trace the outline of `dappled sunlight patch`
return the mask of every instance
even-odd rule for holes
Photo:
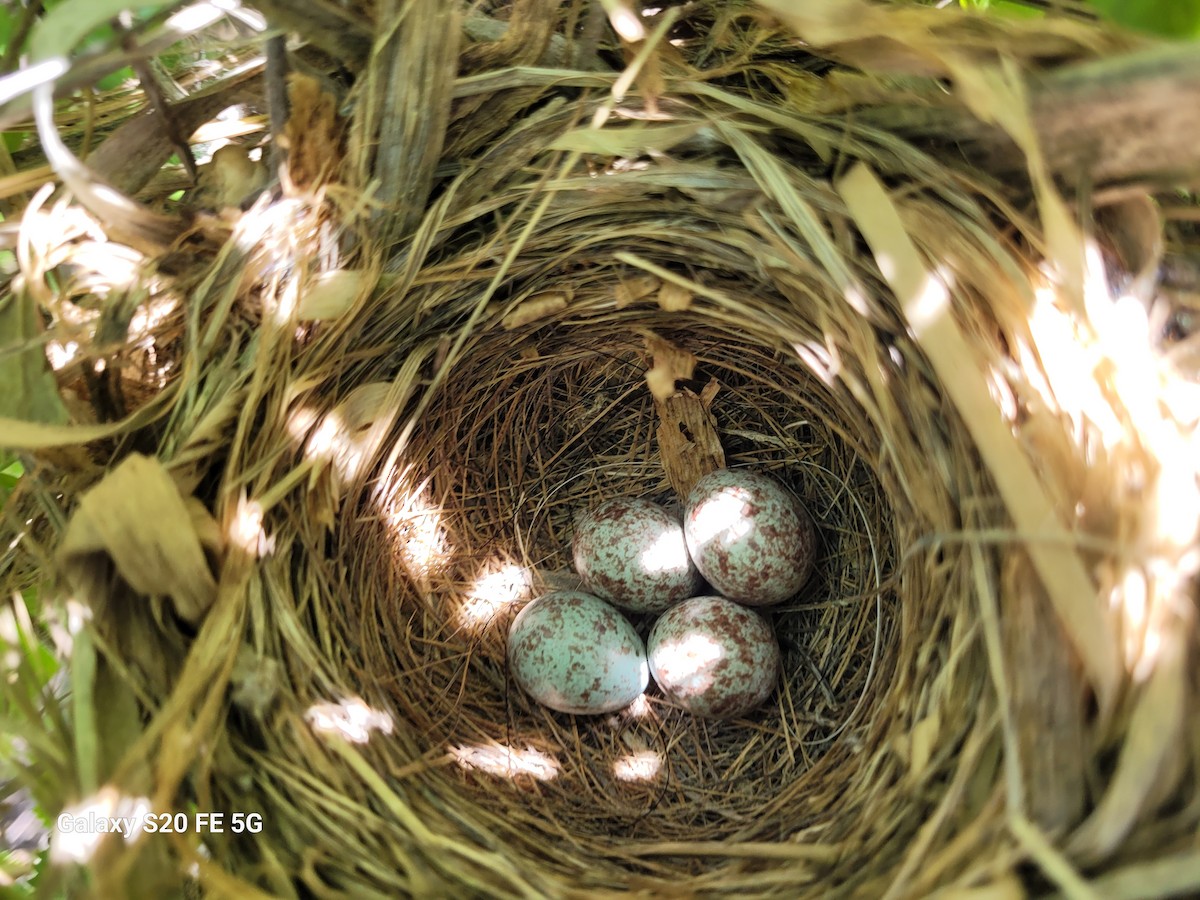
[[[309,440],[306,452],[310,457],[328,460],[335,463],[340,473],[345,477],[353,477],[358,471],[363,457],[339,411],[333,410],[323,418]]]
[[[64,310],[56,301],[61,294],[87,292],[101,297],[130,289],[141,277],[145,258],[137,249],[110,241],[99,223],[85,210],[65,200],[58,200],[48,205],[52,184],[38,191],[21,216],[17,253],[24,272],[40,276],[32,279],[23,274],[18,276],[18,283],[26,287],[48,308],[60,313]],[[69,263],[69,278],[52,286],[46,279],[48,272]]]
[[[304,444],[304,451],[306,456],[327,458],[331,445],[332,431],[324,436],[324,446],[315,445],[310,435],[317,424],[323,420],[319,411],[307,406],[299,406],[289,412],[285,420],[285,428],[290,437],[298,444]]]
[[[715,667],[725,656],[725,650],[718,641],[703,633],[692,632],[679,639],[660,643],[654,650],[652,664],[657,678],[670,684],[672,695],[682,698],[704,695],[712,685]]]
[[[229,15],[253,30],[260,32],[266,30],[267,24],[265,18],[254,10],[244,8],[240,0],[203,0],[205,1],[187,5],[171,15],[166,21],[165,27],[181,35],[189,35],[214,25],[224,16]]]
[[[1133,552],[1123,559],[1110,584],[1110,605],[1115,612],[1125,666],[1136,682],[1146,682],[1157,666],[1163,648],[1172,640],[1166,632],[1191,616],[1179,614],[1200,565],[1195,545],[1200,517],[1200,488],[1196,477],[1198,448],[1195,423],[1200,415],[1200,392],[1171,390],[1180,381],[1171,361],[1156,346],[1147,303],[1130,293],[1114,296],[1096,243],[1088,241],[1083,283],[1086,320],[1066,304],[1051,276],[1035,287],[1035,302],[1027,320],[1032,343],[1017,342],[1016,353],[1026,377],[1050,410],[1068,418],[1074,439],[1092,461],[1099,459],[1121,474],[1122,491],[1095,501],[1142,509],[1136,533],[1124,538]],[[1142,457],[1146,448],[1153,448],[1152,463]]]
[[[145,260],[141,253],[125,245],[99,240],[84,240],[62,249],[64,255],[68,254],[73,273],[68,285],[70,289],[84,291],[97,297],[105,297],[127,291],[139,281]]]
[[[153,345],[156,335],[164,324],[174,315],[180,312],[180,303],[176,296],[163,296],[148,301],[138,306],[130,320],[128,330],[128,337],[133,345],[142,349],[148,349]]]
[[[90,607],[70,596],[61,607],[55,607],[43,610],[45,625],[58,655],[63,659],[69,659],[73,649],[76,635],[93,619],[93,611]]]
[[[286,431],[298,443],[302,443],[304,456],[314,463],[328,463],[335,471],[341,488],[354,482],[375,460],[402,398],[391,383],[380,381],[360,385],[352,390],[332,409],[321,411],[307,404],[301,404],[288,411],[284,424]],[[390,466],[378,473],[378,487],[382,511],[388,515],[393,505],[393,498],[411,486],[411,471]]]
[[[1028,325],[1033,341],[1033,346],[1019,344],[1017,350],[1026,376],[1050,409],[1064,413],[1071,419],[1078,440],[1087,424],[1094,427],[1104,447],[1110,451],[1124,439],[1124,428],[1094,375],[1100,358],[1078,328],[1074,318],[1058,304],[1057,293],[1051,286],[1036,289],[1034,304],[1028,318]]]
[[[919,288],[906,311],[911,328],[918,340],[925,336],[936,324],[950,313],[951,291],[953,275],[941,266],[936,274],[925,274]]]
[[[431,502],[425,484],[412,489],[397,491],[387,505],[386,522],[394,538],[402,564],[413,577],[423,580],[445,569],[449,562],[451,550],[443,524],[441,510]]]
[[[625,42],[634,43],[642,41],[646,35],[645,28],[631,5],[615,0],[610,0],[604,5],[610,22],[614,30]]]
[[[376,731],[388,736],[393,730],[393,720],[389,713],[373,708],[356,695],[335,703],[314,704],[305,712],[305,717],[314,731],[320,734],[340,737],[352,743],[366,743]]]
[[[0,607],[0,649],[4,650],[0,662],[2,666],[1,670],[5,675],[16,671],[22,662],[21,641],[21,635],[16,617],[16,610],[20,601],[20,596],[14,597],[12,606]]]
[[[168,377],[176,368],[178,361],[161,349],[159,336],[168,330],[172,318],[180,315],[180,303],[176,296],[162,296],[148,301],[138,307],[130,321],[126,338],[129,347],[145,354],[145,376],[153,386],[160,389],[166,386]]]
[[[820,342],[815,340],[794,343],[792,347],[798,358],[826,387],[834,387],[841,373],[841,363],[836,354]]]
[[[1150,592],[1145,573],[1139,569],[1129,569],[1113,590],[1112,603],[1120,611],[1123,621],[1124,648],[1127,659],[1136,659],[1141,653],[1146,634],[1150,616]]]
[[[623,756],[614,761],[613,774],[618,780],[626,782],[646,782],[656,780],[660,773],[663,760],[661,754],[655,751],[640,751]]]
[[[450,753],[462,768],[481,771],[499,777],[514,778],[523,775],[542,781],[551,781],[559,774],[560,766],[556,759],[530,746],[518,749],[506,744],[495,743],[454,746],[450,748]]]
[[[113,786],[105,786],[94,795],[66,808],[56,817],[51,832],[50,859],[57,864],[77,863],[85,864],[92,858],[102,841],[110,835],[116,835],[127,843],[135,843],[144,832],[143,824],[151,811],[149,799],[145,797],[130,797],[122,794]]]
[[[532,576],[527,568],[511,563],[493,563],[483,571],[471,586],[458,610],[459,624],[473,632],[481,631],[496,617],[515,604],[529,598],[532,590]]]
[[[754,519],[747,514],[750,493],[744,488],[734,486],[726,488],[708,499],[697,508],[689,525],[689,538],[694,538],[698,547],[704,547],[717,540],[722,545],[729,545],[745,537],[754,528]]]
[[[263,527],[264,512],[260,502],[241,496],[227,531],[228,541],[252,557],[261,558],[273,553],[275,548],[275,539],[273,535],[268,536]]]
[[[51,340],[46,343],[46,357],[52,369],[57,372],[64,369],[78,358],[80,351],[80,344],[76,341],[63,341]]]
[[[651,713],[651,707],[647,695],[642,692],[625,710],[626,714],[632,718],[643,718],[647,716]]]
[[[641,553],[639,559],[639,568],[648,573],[677,572],[685,572],[689,569],[690,560],[682,530],[677,528],[673,528],[664,531],[647,547]]]

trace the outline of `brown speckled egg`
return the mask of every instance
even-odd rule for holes
[[[681,523],[661,506],[645,499],[619,498],[604,502],[580,520],[574,534],[573,553],[576,568],[590,591],[624,609],[636,612],[659,612],[697,592],[701,585],[701,578],[688,553]]]
[[[719,469],[698,479],[687,499],[684,528],[688,549],[699,571],[718,593],[749,606],[765,606],[779,603],[795,595],[811,573],[816,549],[815,527],[808,513],[790,490],[769,475],[742,469]]]
[[[714,718],[732,718],[742,715],[762,703],[772,691],[778,678],[781,663],[780,650],[772,628],[761,614],[722,597],[703,596],[689,599],[670,609],[657,620],[647,642],[650,668],[655,680],[667,696],[693,714]]]
[[[614,711],[625,707],[643,693],[649,679],[644,644],[628,620],[602,599],[578,591],[558,591],[533,600],[517,614],[510,628],[507,651],[510,670],[519,686],[536,700],[560,712],[594,714]]]

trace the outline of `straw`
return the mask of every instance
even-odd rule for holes
[[[1102,59],[1143,43],[1069,13],[1021,22],[911,4],[698,2],[645,14],[644,41],[621,43],[637,5],[527,2],[458,14],[435,3],[399,4],[386,25],[321,11],[332,31],[318,41],[361,78],[342,104],[319,77],[292,81],[288,160],[279,188],[238,209],[154,212],[181,229],[175,246],[104,244],[103,208],[42,193],[20,217],[19,277],[0,299],[23,327],[4,357],[26,382],[59,398],[66,416],[0,405],[0,445],[20,453],[28,471],[2,512],[0,586],[19,597],[0,624],[13,675],[0,685],[0,716],[29,748],[17,772],[49,814],[88,806],[261,815],[261,830],[77,846],[55,834],[54,854],[82,854],[98,897],[190,889],[214,896],[767,897],[1136,896],[1140,890],[1195,891],[1194,583],[1198,515],[1195,377],[1151,327],[1153,302],[1121,297],[1103,224],[1076,220],[1024,102],[1026,73]],[[569,549],[577,516],[615,496],[649,497],[675,509],[697,475],[722,464],[771,472],[802,498],[820,535],[814,575],[796,597],[768,611],[781,642],[784,674],[765,705],[733,721],[698,720],[652,689],[631,708],[595,717],[558,714],[524,696],[507,672],[505,631],[522,606],[544,591],[579,586]],[[1025,152],[1023,177],[967,170],[951,147],[855,112],[926,104],[945,84],[956,115],[998,124]],[[38,664],[39,644],[69,672],[70,700],[59,698]],[[1153,196],[1145,193],[1136,230],[1159,248]],[[86,876],[56,862],[47,883],[81,890]],[[1176,227],[1171,245],[1195,251],[1196,232]],[[303,32],[296,3],[269,4]],[[71,340],[78,356],[48,368]]]

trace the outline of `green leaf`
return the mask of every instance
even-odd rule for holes
[[[19,478],[15,476],[0,473],[0,509],[2,509],[15,488]]]
[[[6,850],[0,850],[0,900],[21,900],[34,897],[34,888],[31,882],[32,864],[25,859],[25,854]]]
[[[1200,0],[1092,0],[1093,5],[1104,15],[1117,23],[1136,30],[1174,38],[1191,38],[1200,37]]]
[[[48,11],[33,30],[30,41],[31,55],[35,62],[68,55],[78,46],[83,39],[98,29],[110,27],[110,21],[130,7],[129,0],[66,0]],[[169,4],[160,2],[140,8],[152,13]]]
[[[1,134],[5,147],[10,153],[20,149],[29,137],[30,132],[26,131],[8,131]]]
[[[959,0],[961,7],[965,9],[973,9],[1010,18],[1026,19],[1044,16],[1044,11],[1036,7],[1028,5],[1020,0]]]
[[[37,310],[33,300],[26,292],[0,296],[0,402],[0,416],[50,424],[62,424],[68,420],[68,415],[59,395],[56,381],[49,369],[41,344]]]
[[[989,7],[993,12],[1010,18],[1023,19],[1039,18],[1045,15],[1044,10],[1018,2],[1010,2],[1010,0],[997,0]]]
[[[0,17],[0,55],[4,55],[7,51],[12,32],[13,25],[16,19],[15,15],[11,13],[7,13]]]
[[[136,77],[131,67],[124,67],[100,79],[97,83],[97,89],[101,91],[108,91],[121,86],[128,82],[133,81]]]

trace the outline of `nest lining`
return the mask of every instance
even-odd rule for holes
[[[405,457],[421,461],[404,477],[434,500],[439,533],[415,541],[411,532],[428,526],[429,512],[420,513],[389,542],[390,525],[357,531],[349,545],[365,548],[391,544],[393,553],[367,550],[384,567],[350,590],[364,605],[365,626],[381,630],[358,669],[384,675],[381,683],[360,686],[420,713],[407,722],[430,752],[454,750],[470,775],[457,777],[455,790],[501,810],[514,805],[524,814],[577,833],[677,839],[774,838],[787,831],[787,794],[838,736],[861,743],[874,695],[894,653],[894,598],[882,583],[894,553],[885,498],[870,468],[828,422],[820,382],[781,355],[725,330],[641,310],[620,322],[543,328],[524,336],[503,332],[482,337],[426,413]],[[655,411],[644,377],[649,364],[639,331],[655,325],[671,327],[670,337],[698,357],[697,378],[717,377],[722,387],[713,405],[730,464],[770,470],[794,488],[812,510],[823,538],[815,574],[796,601],[771,611],[784,649],[785,683],[764,709],[739,722],[703,722],[672,708],[652,693],[647,710],[593,718],[556,715],[523,697],[507,678],[504,657],[506,626],[529,593],[504,588],[503,572],[537,590],[573,584],[569,546],[573,516],[610,496],[644,496],[675,504],[654,444]],[[481,771],[463,749],[482,744],[516,751],[512,764]],[[521,767],[526,748],[545,755],[547,771]],[[399,692],[424,699],[419,706],[393,698]],[[522,360],[521,349],[536,345],[538,358]],[[635,623],[644,637],[652,620],[642,616]],[[527,782],[545,779],[532,794]]]

